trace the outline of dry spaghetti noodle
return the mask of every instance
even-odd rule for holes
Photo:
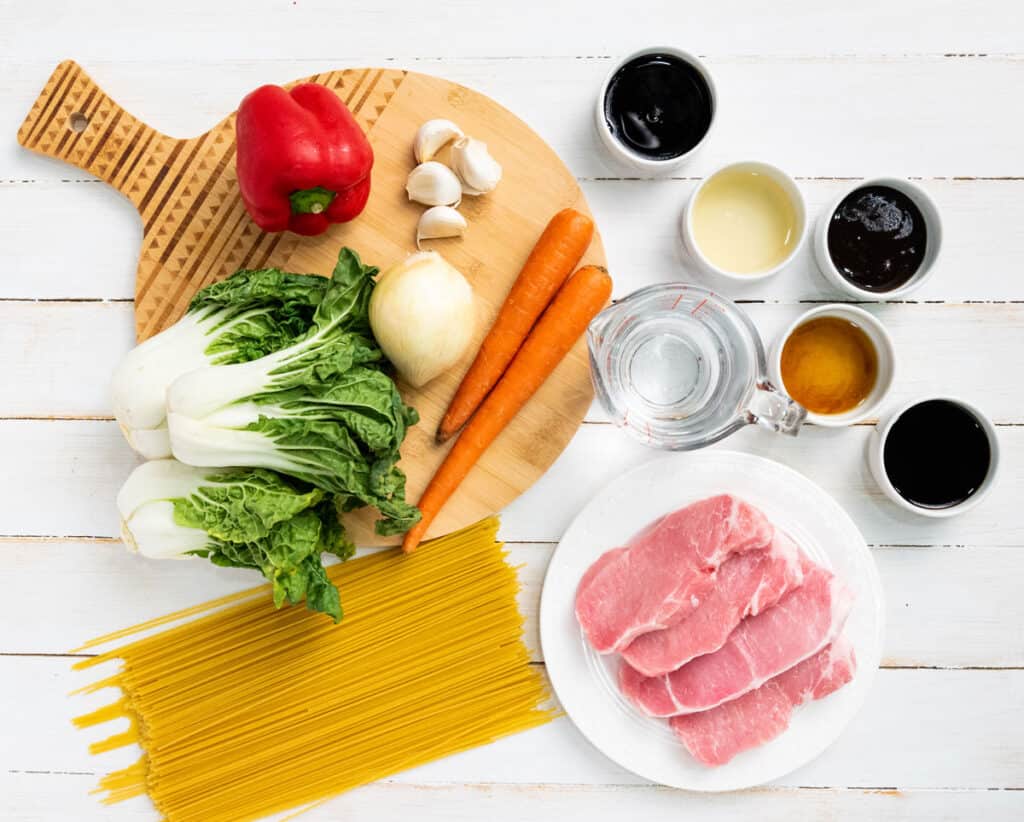
[[[93,754],[138,742],[145,754],[136,764],[102,778],[107,803],[147,792],[167,819],[213,821],[255,818],[324,800],[349,788],[547,722],[553,713],[540,706],[548,697],[542,676],[531,665],[521,637],[522,619],[516,606],[517,578],[496,538],[497,520],[489,519],[440,540],[410,557],[395,551],[380,552],[328,569],[345,596],[346,617],[339,626],[298,607],[278,611],[268,606],[266,586],[226,597],[93,641],[90,646],[193,618],[75,665],[80,669],[113,659],[122,660],[121,671],[82,690],[119,686],[122,699],[75,720],[81,728],[127,716],[131,729],[91,746]]]

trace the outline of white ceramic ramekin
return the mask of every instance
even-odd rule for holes
[[[738,286],[748,285],[770,278],[789,265],[804,245],[808,231],[808,219],[805,201],[799,188],[790,176],[777,167],[758,161],[740,161],[723,166],[707,177],[695,188],[685,206],[680,219],[680,233],[684,248],[701,272],[712,279]],[[789,197],[794,207],[799,224],[797,240],[787,257],[773,267],[760,272],[746,274],[730,272],[711,263],[702,252],[696,239],[693,227],[693,207],[700,193],[712,178],[728,170],[743,170],[765,175],[779,184]]]
[[[717,116],[718,95],[710,73],[702,61],[690,53],[677,48],[665,46],[644,48],[634,52],[614,64],[602,83],[595,105],[595,125],[598,136],[614,162],[621,167],[645,175],[661,175],[670,173],[694,155],[707,140],[714,127]],[[631,150],[613,136],[605,116],[605,99],[610,82],[619,69],[632,60],[650,54],[664,54],[673,56],[691,65],[700,73],[708,87],[711,99],[711,118],[707,132],[693,148],[678,156],[663,160],[651,159]]]
[[[943,233],[940,215],[930,195],[919,186],[905,179],[894,177],[877,177],[858,182],[847,188],[821,213],[815,229],[813,243],[814,255],[818,268],[826,280],[844,294],[855,299],[877,301],[899,299],[919,288],[932,274],[940,254]],[[886,292],[872,291],[860,288],[842,276],[834,264],[828,251],[827,235],[831,219],[842,201],[851,193],[866,186],[887,186],[901,192],[911,199],[921,212],[925,222],[926,232],[926,250],[921,265],[911,279],[901,287]]]
[[[834,317],[852,322],[864,331],[876,350],[878,371],[875,384],[871,392],[860,405],[844,413],[836,414],[819,414],[808,411],[807,421],[823,427],[841,427],[855,424],[873,417],[889,393],[894,381],[896,366],[895,347],[889,334],[879,320],[862,308],[846,304],[831,304],[813,308],[801,315],[787,327],[777,340],[772,351],[770,370],[777,386],[784,392],[789,394],[781,374],[781,354],[786,341],[798,327],[811,320],[823,317]]]
[[[1000,459],[1000,448],[996,430],[990,419],[975,406],[957,397],[938,395],[917,398],[898,407],[877,424],[869,440],[868,449],[868,464],[876,482],[885,495],[897,506],[912,513],[931,518],[948,518],[965,512],[976,506],[988,495],[995,483],[998,472]],[[887,437],[897,419],[909,409],[918,404],[930,400],[943,400],[960,406],[977,419],[987,436],[990,450],[990,464],[987,476],[977,491],[960,504],[945,508],[927,508],[914,505],[899,494],[889,479],[884,466],[884,450]],[[936,447],[941,448],[943,443],[937,442]]]

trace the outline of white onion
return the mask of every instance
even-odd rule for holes
[[[418,388],[440,375],[460,360],[473,337],[474,323],[473,292],[465,277],[438,253],[429,251],[414,254],[383,272],[375,288],[369,306],[370,323],[379,345],[408,383]]]

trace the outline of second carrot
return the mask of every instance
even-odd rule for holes
[[[492,327],[485,338],[475,359],[461,382],[437,430],[437,442],[442,443],[458,432],[474,413],[500,378],[541,314],[581,259],[592,239],[594,226],[589,217],[572,209],[564,209],[553,217],[541,235],[506,298]]]

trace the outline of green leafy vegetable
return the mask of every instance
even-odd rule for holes
[[[370,504],[377,507],[385,518],[377,523],[378,533],[403,533],[419,519],[419,511],[404,500],[405,477],[396,465],[407,428],[419,419],[414,409],[404,405],[391,378],[382,369],[386,362],[369,329],[369,304],[377,268],[363,265],[354,251],[342,249],[334,274],[315,311],[309,329],[287,347],[250,362],[202,367],[179,377],[167,390],[167,417],[173,455],[190,465],[211,466],[225,465],[256,466],[283,472],[334,494],[343,511]]]
[[[285,347],[308,331],[317,306],[328,289],[329,281],[324,277],[286,273],[275,269],[239,271],[228,279],[205,288],[195,296],[186,316],[169,328],[138,345],[119,364],[113,378],[113,404],[116,417],[130,444],[146,458],[170,457],[171,452],[165,417],[165,397],[168,386],[183,373],[208,365],[246,362]]]
[[[195,468],[173,460],[156,460],[141,465],[131,474],[117,497],[124,539],[129,546],[149,557],[202,556],[221,566],[255,568],[272,583],[274,602],[279,607],[285,601],[294,604],[305,599],[309,610],[322,611],[338,621],[342,616],[339,594],[320,563],[324,551],[344,560],[354,555],[354,545],[346,538],[338,517],[337,500],[320,489],[311,488],[264,469]]]

